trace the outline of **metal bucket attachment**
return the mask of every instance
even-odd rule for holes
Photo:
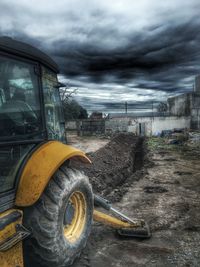
[[[146,222],[144,226],[144,227],[125,228],[118,229],[117,232],[120,236],[130,237],[134,237],[138,238],[147,239],[151,237],[151,233],[148,225],[147,224]]]

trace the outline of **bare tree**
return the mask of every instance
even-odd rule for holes
[[[72,90],[71,88],[70,90],[70,86],[68,82],[65,87],[60,87],[59,90],[61,98],[61,100],[63,105],[67,104],[69,100],[78,90],[77,88]]]
[[[76,119],[84,119],[88,117],[87,110],[82,107],[74,98],[73,100],[74,93],[75,95],[78,90],[79,89],[71,89],[69,83],[68,84],[64,86],[59,88],[61,99],[63,107],[64,116],[65,120]]]

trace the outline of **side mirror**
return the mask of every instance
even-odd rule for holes
[[[54,86],[55,88],[59,89],[61,87],[66,87],[67,85],[63,83],[59,82],[58,83],[58,84]]]

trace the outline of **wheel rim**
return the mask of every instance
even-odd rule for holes
[[[73,243],[77,241],[80,237],[84,229],[85,224],[86,220],[86,201],[84,196],[82,192],[76,191],[71,195],[67,204],[67,205],[63,222],[64,235],[67,240],[71,243]]]

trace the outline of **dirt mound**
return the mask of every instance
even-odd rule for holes
[[[85,165],[80,168],[87,174],[93,186],[94,193],[99,193],[107,197],[113,201],[118,201],[128,188],[131,182],[139,178],[139,173],[137,172],[143,165],[143,138],[137,137],[130,133],[122,133],[117,135],[105,146],[94,153],[89,154],[89,156],[92,161],[92,165]]]

